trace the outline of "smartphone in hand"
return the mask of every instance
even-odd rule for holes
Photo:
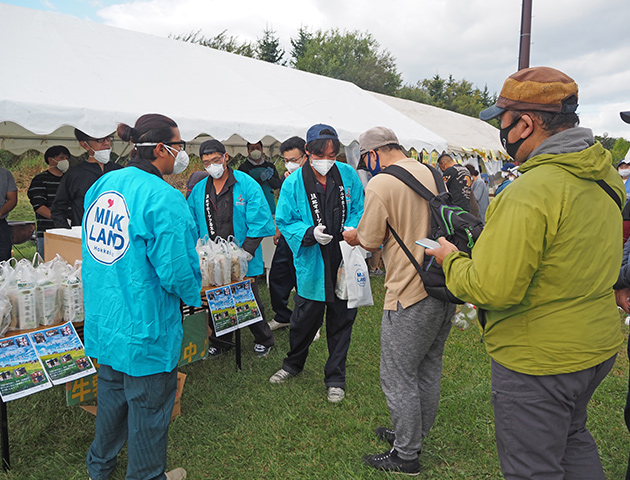
[[[415,243],[426,248],[431,249],[439,248],[440,244],[436,241],[428,238],[422,238],[424,239],[417,240]]]

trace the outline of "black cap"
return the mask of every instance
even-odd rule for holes
[[[203,142],[200,147],[199,154],[200,158],[204,155],[215,153],[220,153],[224,154],[226,151],[224,145],[219,141],[215,139],[211,139],[213,140],[208,140]]]

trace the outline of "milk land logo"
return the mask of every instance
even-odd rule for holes
[[[367,277],[366,279],[367,274],[363,267],[359,266],[355,271],[356,283],[361,287],[365,287],[366,285]]]
[[[90,206],[85,216],[84,225],[84,240],[87,248],[92,257],[100,263],[111,265],[124,256],[129,246],[129,236],[128,232],[129,222],[129,213],[127,205],[123,196],[114,190],[102,193]]]

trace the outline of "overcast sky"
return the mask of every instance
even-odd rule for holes
[[[93,0],[1,0],[6,3],[72,15],[113,26],[164,36],[200,31],[209,38],[223,31],[242,40],[255,41],[267,25],[276,31],[286,51],[290,50],[289,40],[302,25],[312,30],[333,28],[368,31],[394,56],[405,83],[415,84],[419,80],[438,74],[444,78],[451,74],[458,80],[464,78],[482,89],[485,84],[493,92],[499,92],[506,77],[517,70],[522,0],[354,0],[149,0],[137,1]],[[579,113],[582,125],[592,128],[595,133],[630,138],[630,126],[620,121],[619,110],[630,110],[630,0],[533,0],[531,66],[546,65],[560,69],[575,79],[580,89]]]

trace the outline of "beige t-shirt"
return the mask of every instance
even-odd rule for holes
[[[380,174],[369,180],[365,193],[364,213],[358,227],[358,238],[362,245],[369,248],[376,248],[383,244],[383,258],[386,270],[385,284],[386,292],[384,304],[384,310],[396,310],[399,301],[404,309],[425,298],[427,294],[418,273],[395,239],[388,231],[388,223],[394,228],[418,262],[422,264],[425,249],[414,242],[427,236],[430,232],[430,214],[428,202],[395,177],[385,174]],[[414,159],[407,158],[394,163],[409,172],[435,195],[437,190],[432,173],[426,166]]]

